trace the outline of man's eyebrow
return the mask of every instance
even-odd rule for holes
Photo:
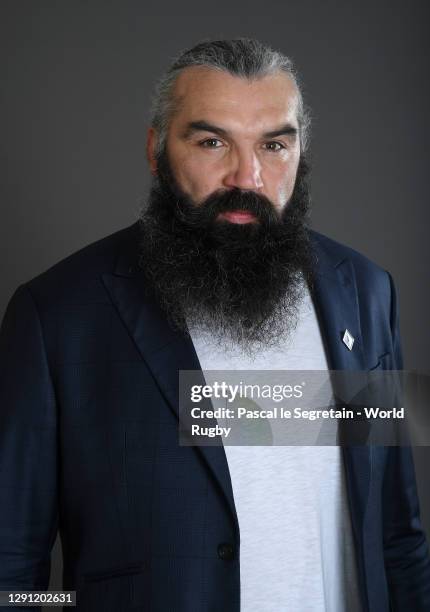
[[[263,138],[275,138],[279,136],[286,135],[296,135],[298,131],[296,127],[289,123],[287,123],[282,126],[274,130],[272,130],[263,134]]]
[[[183,138],[188,138],[193,132],[200,131],[204,131],[213,133],[223,137],[226,137],[228,133],[225,129],[211,124],[202,120],[197,121],[193,121],[188,123],[183,133]]]

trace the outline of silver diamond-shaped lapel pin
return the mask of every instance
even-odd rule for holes
[[[346,329],[343,336],[342,340],[343,342],[350,351],[352,350],[354,343],[355,340],[351,333]]]

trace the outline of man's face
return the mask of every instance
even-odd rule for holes
[[[304,284],[312,278],[313,262],[306,222],[309,202],[307,159],[300,152],[297,116],[298,96],[293,82],[283,73],[252,81],[202,67],[185,69],[176,82],[175,95],[177,103],[162,152],[157,156],[156,133],[150,129],[147,154],[154,174],[148,200],[141,213],[142,236],[139,261],[143,272],[173,326],[185,332],[194,327],[208,331],[223,343],[232,341],[251,353],[278,341],[294,328]]]
[[[180,188],[197,206],[216,191],[226,191],[236,188],[245,191],[253,191],[268,198],[279,214],[286,205],[293,192],[300,155],[300,150],[297,115],[298,97],[296,86],[286,74],[281,72],[254,80],[233,76],[225,72],[203,67],[192,67],[183,71],[176,81],[174,92],[177,108],[171,120],[167,136],[166,150],[173,175]],[[251,213],[220,212],[219,218],[235,223],[245,223],[257,220]],[[156,133],[151,131],[148,143],[148,153],[152,170],[156,171],[155,148]]]

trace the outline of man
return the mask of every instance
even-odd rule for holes
[[[420,520],[411,452],[407,447],[187,446],[178,442],[178,370],[238,369],[313,370],[402,369],[395,291],[390,275],[357,253],[307,229],[308,192],[307,137],[309,121],[290,60],[255,40],[204,42],[180,55],[158,85],[147,149],[153,184],[140,222],[80,251],[18,289],[9,305],[1,332],[0,484],[2,489],[0,547],[0,588],[4,590],[46,589],[49,576],[49,553],[59,528],[64,553],[64,588],[77,591],[77,610],[138,610],[190,612],[219,611],[422,611],[430,609],[430,562]]]

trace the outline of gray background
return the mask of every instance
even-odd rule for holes
[[[429,327],[430,296],[427,269],[429,250],[428,229],[429,97],[429,4],[425,1],[367,1],[361,2],[242,0],[237,3],[176,3],[124,1],[40,0],[0,1],[0,24],[2,106],[0,115],[1,191],[1,268],[0,317],[14,288],[75,250],[134,221],[148,182],[145,158],[145,138],[149,104],[155,79],[178,51],[206,37],[250,36],[260,38],[292,56],[302,76],[306,100],[313,109],[313,227],[363,252],[393,274],[400,293],[401,319],[406,368],[430,370]],[[426,466],[430,458],[430,448],[415,449],[422,513],[426,531],[430,534],[430,498]],[[54,581],[57,585],[60,561],[58,544],[55,550]]]

